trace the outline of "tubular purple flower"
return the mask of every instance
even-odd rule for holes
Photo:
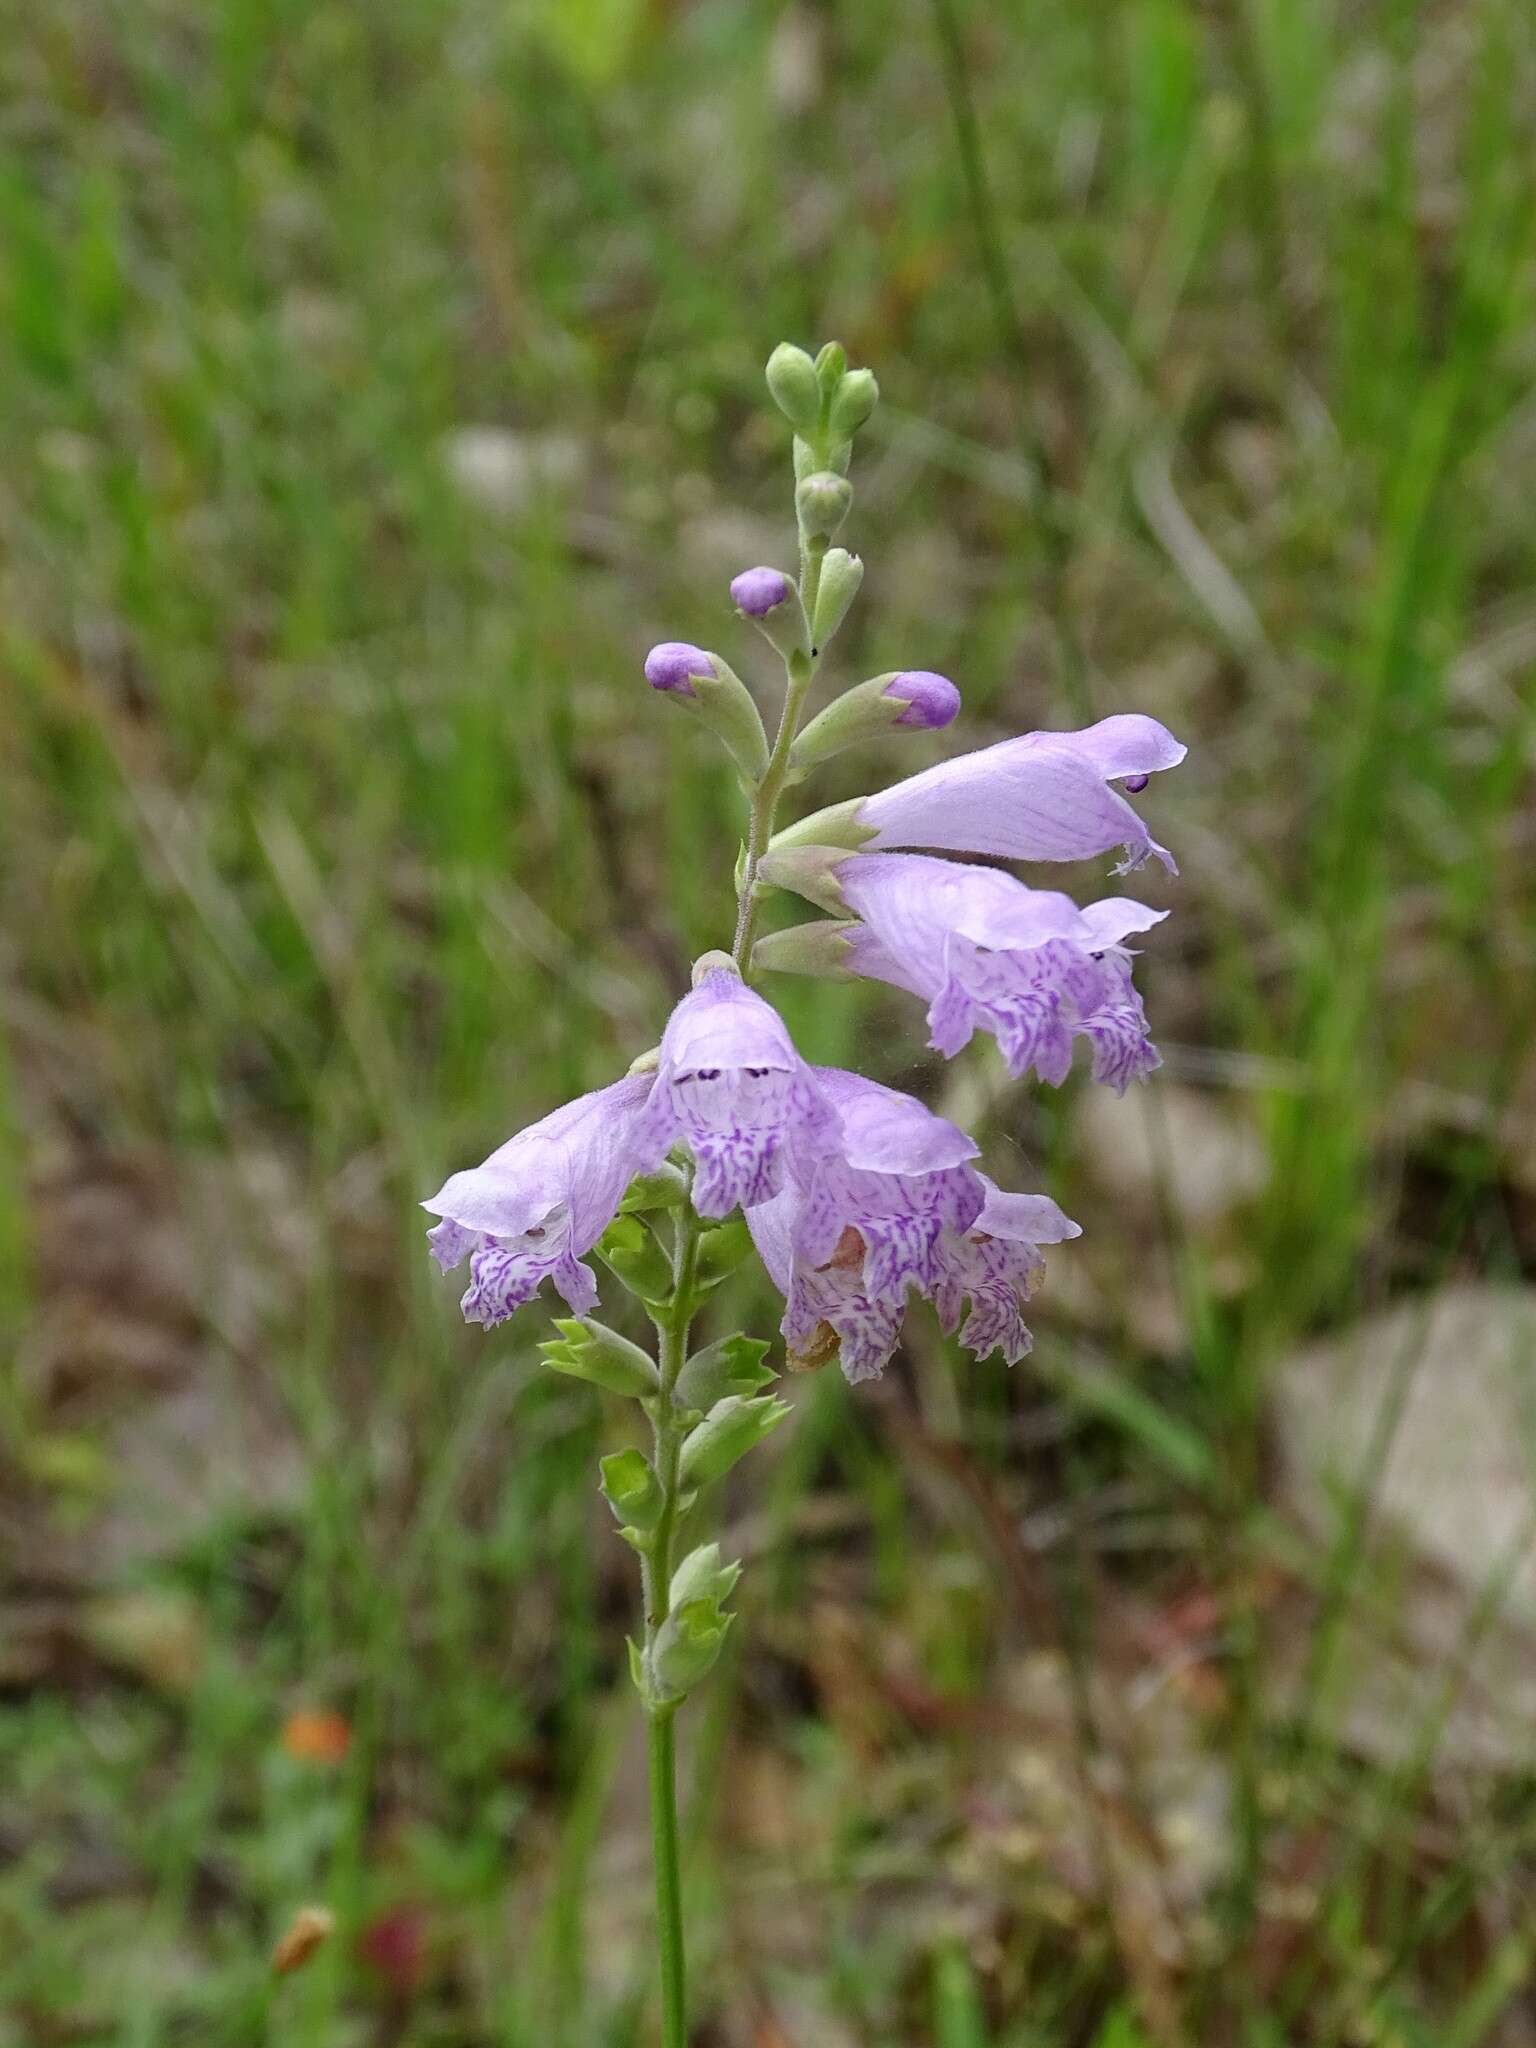
[[[730,595],[737,608],[747,616],[760,619],[790,598],[793,586],[783,573],[770,567],[757,567],[740,572],[730,583]]]
[[[700,1215],[714,1219],[772,1198],[791,1177],[803,1181],[837,1147],[839,1126],[836,1112],[772,1007],[744,985],[736,971],[720,955],[721,965],[701,964],[696,987],[676,1005],[663,1034],[655,1083],[641,1119],[641,1141],[651,1168],[680,1137],[692,1152],[696,1166],[692,1201]]]
[[[692,697],[696,694],[694,681],[713,677],[714,671],[709,653],[691,643],[665,642],[654,646],[647,655],[644,667],[645,678],[654,689]]]
[[[588,1314],[599,1298],[595,1275],[583,1260],[616,1214],[629,1183],[641,1167],[640,1118],[651,1088],[650,1075],[628,1077],[570,1103],[513,1137],[479,1166],[455,1174],[422,1207],[442,1219],[427,1235],[433,1255],[445,1273],[470,1258],[470,1285],[460,1304],[466,1320],[495,1327],[534,1297],[545,1277],[550,1278],[576,1315]]]
[[[894,848],[923,848],[1027,860],[1075,860],[1122,847],[1122,873],[1155,855],[1173,873],[1177,866],[1112,782],[1136,785],[1154,772],[1178,765],[1187,751],[1158,721],[1139,714],[1117,714],[1079,732],[1035,732],[932,766],[884,790],[802,819],[775,840],[776,845],[828,843],[872,851]]]
[[[940,729],[952,723],[961,707],[960,692],[954,683],[938,673],[925,671],[907,671],[896,675],[884,690],[884,696],[903,702],[907,707],[896,719],[897,725],[927,729]]]
[[[1029,1347],[1019,1308],[1042,1270],[1038,1247],[1079,1233],[1048,1198],[1002,1196],[971,1163],[977,1148],[962,1131],[908,1096],[836,1069],[817,1069],[817,1077],[837,1106],[844,1130],[841,1151],[820,1166],[808,1186],[789,1185],[769,1203],[747,1211],[747,1221],[768,1271],[787,1298],[782,1328],[794,1362],[814,1366],[839,1351],[844,1372],[853,1383],[878,1376],[896,1347],[909,1290],[933,1301],[948,1329],[957,1327],[967,1297],[972,1305],[963,1340],[979,1353],[1001,1347],[1012,1362]],[[983,1236],[990,1212],[994,1229]]]
[[[1092,1045],[1094,1077],[1121,1091],[1161,1063],[1148,1037],[1145,1014],[1131,979],[1131,955],[1121,942],[1167,916],[1128,898],[1107,898],[1081,909],[1062,892],[1032,890],[1002,871],[917,855],[860,854],[845,859],[836,870],[842,899],[862,922],[845,936],[847,965],[852,971],[892,983],[927,1000],[932,1047],[951,1058],[979,1028],[994,1033],[1012,1074],[1021,1078],[1032,1066],[1043,1080],[1058,1086],[1070,1072],[1074,1037],[1084,1036]]]

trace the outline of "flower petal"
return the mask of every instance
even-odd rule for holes
[[[1156,842],[1126,798],[1108,786],[1109,778],[1144,775],[1182,760],[1185,750],[1156,720],[1123,713],[1076,733],[1033,733],[942,762],[865,799],[858,809],[858,824],[874,832],[868,848],[921,847],[1032,860],[1074,860],[1121,847],[1130,866],[1154,854],[1175,872],[1173,858]]]

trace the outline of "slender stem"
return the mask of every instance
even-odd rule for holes
[[[687,1357],[695,1300],[701,1223],[689,1200],[680,1212],[674,1250],[672,1299],[657,1318],[659,1390],[654,1406],[654,1461],[664,1507],[647,1556],[642,1556],[645,1646],[648,1657],[668,1613],[679,1505],[682,1429],[674,1399],[675,1384]],[[648,1709],[648,1750],[661,1983],[663,2048],[686,2048],[686,1976],[675,1762],[674,1704]]]
[[[687,2048],[686,1977],[675,1773],[674,1709],[651,1712],[648,1725],[649,1772],[657,1907],[657,1936],[661,1979],[663,2048]]]
[[[786,689],[780,720],[767,768],[753,796],[745,860],[741,873],[732,956],[743,975],[748,977],[757,913],[756,881],[761,863],[772,837],[776,810],[787,780],[790,754],[807,692],[819,665],[819,648],[791,656],[786,660]],[[800,594],[807,618],[813,617],[827,545],[825,537],[814,537],[802,544]]]

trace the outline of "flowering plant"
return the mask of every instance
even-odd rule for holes
[[[1122,873],[1153,855],[1173,867],[1128,800],[1185,751],[1156,720],[1122,713],[1077,732],[1035,732],[942,762],[878,792],[779,826],[783,797],[834,752],[887,733],[945,728],[961,708],[955,685],[928,670],[894,671],[855,685],[802,723],[811,686],[862,581],[861,559],[833,543],[851,508],[851,442],[877,403],[876,379],[831,343],[815,358],[785,343],[768,359],[768,390],[792,426],[799,576],[760,566],[735,577],[730,596],[782,657],[785,688],[771,745],[753,695],[720,655],[683,641],[659,644],[645,660],[647,681],[711,730],[731,756],[748,808],[731,949],[702,956],[659,1041],[625,1076],[545,1116],[429,1199],[431,1249],[445,1272],[468,1261],[465,1319],[494,1327],[552,1284],[571,1312],[541,1349],[550,1366],[641,1403],[652,1429],[652,1455],[628,1448],[601,1460],[601,1489],[640,1565],[644,1611],[630,1666],[648,1720],[665,2048],[683,2048],[687,2020],[673,1741],[676,1710],[718,1659],[739,1571],[712,1542],[683,1551],[681,1528],[701,1489],[727,1472],[791,1412],[769,1391],[768,1343],[738,1333],[693,1349],[693,1323],[704,1298],[754,1249],[786,1302],[781,1328],[791,1366],[840,1362],[850,1382],[877,1377],[893,1353],[913,1293],[974,1353],[1018,1361],[1031,1345],[1022,1312],[1045,1266],[1041,1248],[1079,1234],[1047,1195],[1002,1191],[977,1169],[973,1139],[914,1099],[852,1072],[809,1066],[753,978],[772,969],[881,979],[924,1001],[932,1048],[952,1058],[979,1029],[994,1035],[1011,1072],[1061,1084],[1080,1036],[1090,1045],[1093,1076],[1121,1090],[1157,1066],[1126,943],[1164,915],[1123,896],[1088,903],[937,852],[1045,862],[1123,851]],[[655,1357],[593,1317],[600,1293],[591,1253],[640,1301],[656,1330]],[[780,888],[833,913],[758,939],[759,904]]]

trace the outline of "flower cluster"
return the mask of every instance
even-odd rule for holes
[[[769,363],[769,390],[794,427],[802,574],[748,567],[729,586],[733,607],[779,649],[788,678],[784,719],[771,747],[752,693],[719,654],[682,640],[654,646],[644,664],[648,682],[725,742],[753,805],[734,955],[705,955],[653,1053],[626,1076],[537,1122],[430,1199],[432,1251],[446,1271],[469,1259],[465,1317],[492,1326],[532,1298],[547,1277],[579,1318],[595,1307],[598,1283],[586,1255],[599,1250],[639,1178],[673,1175],[665,1199],[716,1225],[738,1211],[785,1304],[782,1328],[793,1363],[839,1359],[850,1381],[877,1376],[893,1353],[910,1297],[922,1298],[977,1356],[997,1349],[1012,1363],[1030,1346],[1021,1311],[1042,1271],[1041,1248],[1078,1232],[1046,1196],[1004,1193],[977,1170],[975,1142],[914,1099],[852,1073],[807,1064],[776,1011],[745,977],[774,969],[879,979],[923,1002],[931,1048],[952,1058],[980,1031],[994,1037],[1011,1074],[1061,1085],[1083,1039],[1094,1078],[1121,1091],[1159,1064],[1133,978],[1131,941],[1167,914],[1118,895],[1083,904],[988,862],[1073,862],[1119,851],[1121,874],[1155,858],[1177,871],[1130,801],[1186,751],[1159,722],[1138,714],[1112,715],[1080,731],[1037,731],[943,761],[873,794],[815,812],[771,836],[779,796],[834,751],[881,734],[947,727],[961,708],[956,686],[928,669],[897,670],[854,685],[801,728],[804,692],[863,577],[859,558],[828,544],[848,512],[847,447],[875,399],[874,380],[829,350],[816,360],[784,348]],[[833,912],[751,943],[758,898],[777,886]]]
[[[596,1279],[586,1262],[638,1176],[655,1174],[672,1154],[691,1163],[691,1202],[701,1218],[720,1220],[740,1208],[766,1269],[787,1300],[782,1332],[796,1363],[839,1358],[850,1381],[877,1376],[895,1349],[909,1296],[924,1298],[970,1350],[1018,1359],[1030,1346],[1021,1311],[1043,1269],[1040,1248],[1078,1233],[1046,1196],[1003,1193],[975,1168],[975,1142],[912,1098],[852,1073],[807,1064],[777,1013],[725,955],[709,955],[668,1021],[654,1064],[555,1112],[443,1187],[425,1206],[441,1220],[429,1237],[444,1270],[470,1259],[464,1316],[494,1325],[530,1299],[547,1276],[578,1316],[596,1305]],[[1028,735],[942,764],[789,830],[763,863],[764,875],[849,915],[793,928],[758,944],[759,962],[853,973],[889,982],[926,1002],[931,1046],[950,1058],[980,1029],[994,1035],[1011,1072],[1061,1084],[1080,1036],[1089,1043],[1094,1077],[1121,1089],[1159,1064],[1131,976],[1130,940],[1167,914],[1120,896],[1079,906],[1060,891],[1031,888],[1005,871],[894,846],[1060,860],[1122,847],[1130,866],[1153,853],[1172,866],[1121,791],[1180,759],[1184,750],[1152,719],[1122,715],[1078,733]],[[712,673],[710,656],[690,657],[697,675]]]

